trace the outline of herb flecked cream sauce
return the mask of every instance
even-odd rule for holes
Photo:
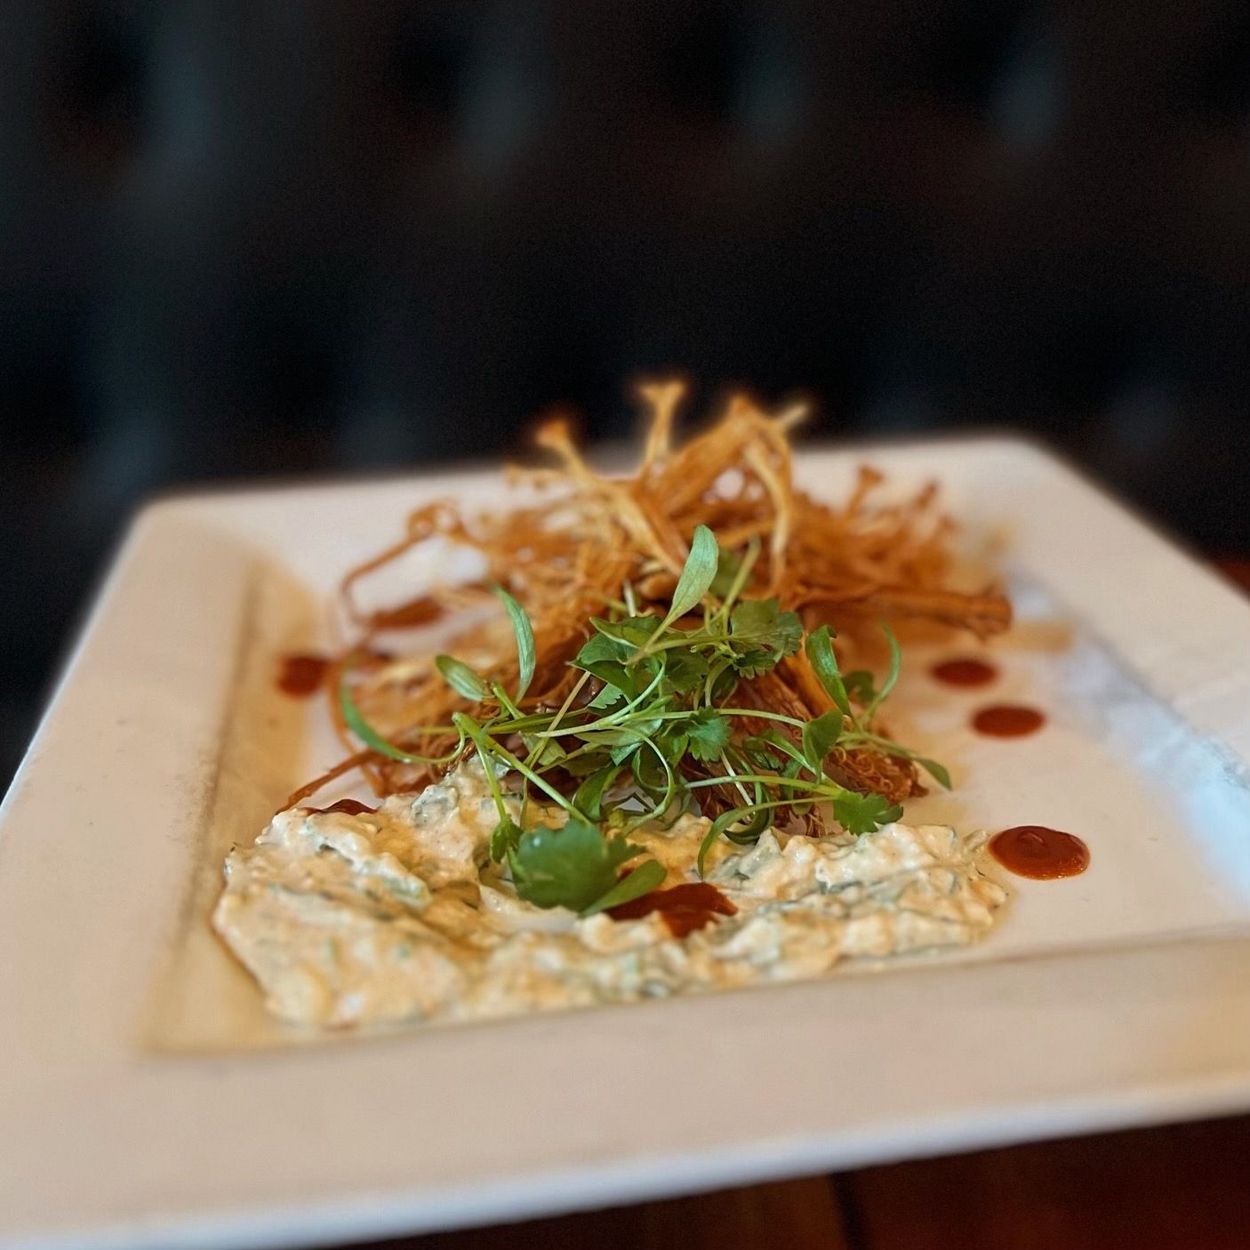
[[[293,809],[279,813],[251,847],[233,849],[225,864],[226,885],[213,915],[214,928],[264,989],[268,1010],[289,1021],[334,1026],[431,1019],[464,1020],[818,976],[847,956],[877,956],[970,943],[989,929],[1006,894],[977,867],[986,834],[961,836],[949,827],[891,824],[863,838],[790,836],[770,829],[745,850],[719,841],[709,853],[707,879],[737,910],[678,938],[657,911],[633,920],[539,908],[518,898],[502,868],[489,859],[488,842],[498,817],[479,766],[468,763],[419,794],[389,797],[376,812]],[[708,822],[686,814],[669,829],[645,826],[629,834],[668,870],[664,888],[697,881],[694,865]],[[530,809],[538,821],[558,823],[559,814]]]

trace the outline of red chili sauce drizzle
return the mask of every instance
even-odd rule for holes
[[[343,798],[326,807],[309,807],[302,809],[314,813],[343,813],[351,815],[374,814],[379,808],[370,806],[358,800],[350,798]]]
[[[1042,712],[1024,705],[1002,704],[985,707],[976,712],[972,719],[972,727],[983,735],[999,737],[1018,737],[1030,734],[1041,728],[1046,719]]]
[[[1085,871],[1090,861],[1090,850],[1082,840],[1068,833],[1037,825],[1022,825],[1003,830],[990,840],[989,849],[994,858],[1012,873],[1031,879],[1055,879],[1075,876]]]
[[[997,678],[999,670],[992,664],[974,657],[958,657],[939,662],[930,669],[931,677],[945,684],[962,687],[973,687],[987,685]]]
[[[657,910],[672,935],[680,938],[711,923],[716,915],[729,916],[736,914],[738,908],[715,887],[707,883],[688,883],[665,889],[657,890],[608,909],[608,914],[617,920],[640,919]]]
[[[366,620],[370,633],[385,630],[414,628],[430,624],[442,618],[445,610],[440,603],[431,596],[425,595],[389,608],[374,611]]]
[[[293,697],[309,697],[321,688],[330,664],[327,658],[312,654],[291,654],[282,657],[276,683],[281,692]]]

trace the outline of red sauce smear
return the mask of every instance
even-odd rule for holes
[[[711,923],[716,915],[730,916],[736,914],[737,908],[715,887],[707,883],[688,883],[665,889],[657,890],[608,909],[608,914],[617,920],[638,919],[658,910],[673,937],[680,938]]]
[[[1031,879],[1054,879],[1075,876],[1085,871],[1090,861],[1090,850],[1082,840],[1068,833],[1037,825],[1021,825],[1002,831],[990,839],[989,850],[995,859],[1011,872]]]
[[[276,684],[283,693],[293,697],[308,697],[320,690],[331,662],[326,657],[310,654],[291,654],[282,657]]]
[[[429,624],[440,619],[444,614],[444,607],[432,596],[424,595],[399,605],[373,612],[368,618],[367,623],[371,632],[392,629],[414,628]]]
[[[1003,737],[1018,737],[1028,735],[1040,729],[1045,722],[1045,715],[1034,708],[1022,705],[1002,704],[982,708],[972,717],[972,726],[979,733],[990,736]]]
[[[999,672],[995,666],[983,660],[973,657],[958,657],[934,664],[930,671],[932,678],[949,685],[963,687],[974,687],[988,684],[997,678]]]

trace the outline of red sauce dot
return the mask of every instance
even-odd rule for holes
[[[989,851],[999,863],[1015,874],[1032,879],[1055,879],[1075,876],[1085,871],[1090,861],[1090,851],[1082,840],[1068,833],[1037,825],[1021,825],[999,832],[989,843]]]
[[[282,692],[293,697],[309,697],[322,687],[330,662],[326,657],[310,654],[292,654],[282,657],[276,683]]]
[[[1028,735],[1040,729],[1045,722],[1045,715],[1036,709],[1022,705],[1000,704],[983,708],[976,712],[972,719],[972,727],[981,734],[1000,737],[1016,737]]]
[[[983,660],[973,657],[959,657],[937,663],[930,669],[931,677],[948,685],[964,687],[973,687],[989,684],[997,678],[999,672],[995,666]]]

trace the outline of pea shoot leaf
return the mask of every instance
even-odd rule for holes
[[[344,676],[339,687],[339,696],[340,706],[346,725],[365,745],[385,757],[407,763],[415,763],[424,762],[421,757],[402,751],[386,740],[367,722],[354,701],[349,684]]]
[[[435,659],[436,666],[446,682],[456,693],[469,700],[479,702],[485,698],[487,693],[486,685],[470,666],[450,655],[440,654]]]
[[[665,868],[657,860],[651,859],[644,862],[617,881],[615,885],[593,903],[582,910],[581,915],[587,916],[622,904],[651,892],[662,884],[667,874]]]
[[[501,599],[509,616],[513,629],[517,647],[519,674],[514,699],[518,703],[523,699],[533,678],[536,664],[536,650],[534,634],[528,614],[516,599],[501,586],[495,586],[495,593]]]
[[[941,764],[933,760],[919,756],[914,756],[915,762],[925,769],[942,787],[949,790],[953,787],[948,770]]]
[[[718,558],[717,569],[709,588],[712,593],[722,600],[728,594],[741,567],[742,561],[735,553],[720,548]]]
[[[695,529],[687,558],[673,593],[669,610],[662,624],[667,625],[679,619],[700,605],[717,573],[720,553],[716,538],[711,530],[705,525],[699,524]]]
[[[849,791],[833,800],[833,814],[847,832],[857,835],[870,833],[885,825],[901,818],[904,809],[898,804],[891,805],[885,797],[875,793],[859,794]]]
[[[881,702],[889,696],[896,684],[901,671],[901,649],[896,637],[890,628],[883,624],[882,628],[885,634],[890,653],[889,667],[885,678],[881,686],[874,695],[867,709],[866,719],[870,722]]]
[[[563,906],[579,912],[595,903],[616,886],[618,867],[644,852],[644,848],[630,843],[620,836],[608,838],[596,825],[571,816],[564,826],[553,829],[541,827],[525,831],[507,855],[513,881],[519,896],[541,908]]]
[[[822,686],[840,712],[848,716],[852,715],[848,694],[832,645],[830,627],[826,624],[808,634],[805,646],[806,657]]]

